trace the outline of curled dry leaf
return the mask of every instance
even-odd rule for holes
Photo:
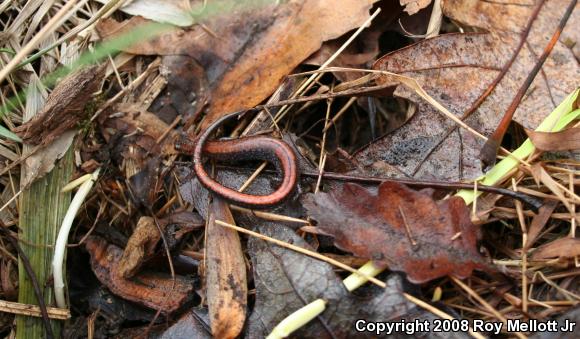
[[[580,255],[580,239],[567,237],[565,238],[561,238],[541,246],[532,254],[531,259],[543,259],[561,257],[568,258],[572,258]]]
[[[140,218],[134,231],[129,239],[126,247],[121,258],[120,258],[117,269],[120,276],[125,279],[133,277],[147,256],[151,256],[160,238],[160,235],[153,218],[144,216]]]
[[[195,229],[204,226],[204,223],[200,216],[196,213],[184,211],[171,214],[166,218],[156,220],[160,224],[158,229],[154,218],[146,216],[140,218],[135,229],[128,241],[122,256],[117,267],[118,274],[122,277],[126,279],[133,277],[147,260],[155,254],[155,250],[161,238],[159,231],[159,227],[163,233],[168,233],[168,226],[173,225],[178,225],[179,230],[169,229],[172,234],[166,234],[166,241],[174,243],[181,239],[183,235]]]
[[[580,149],[580,128],[571,128],[552,133],[543,132],[539,132],[531,130],[526,130],[526,133],[536,148],[545,151],[563,151]]]
[[[210,317],[210,322],[213,336],[217,338],[236,338],[240,333],[246,320],[247,292],[246,266],[238,232],[215,224],[215,220],[220,220],[230,223],[234,223],[232,214],[226,202],[216,197],[212,201],[210,216],[206,232],[206,277],[207,299]]]
[[[186,54],[195,58],[205,70],[211,90],[212,101],[203,128],[224,114],[244,108],[252,107],[261,102],[273,92],[284,77],[309,56],[320,48],[323,41],[336,38],[349,31],[362,25],[369,16],[369,11],[375,0],[341,0],[341,10],[337,12],[334,1],[318,0],[293,0],[278,4],[261,4],[258,8],[255,1],[234,2],[230,0],[214,1],[209,7],[222,10],[206,15],[205,11],[200,13],[200,25],[193,26],[188,30],[174,29],[148,41],[124,48],[126,52],[135,54],[158,55],[171,55]],[[141,18],[135,17],[123,23],[118,23],[111,19],[102,21],[97,27],[100,36],[105,39],[122,34],[147,21]]]
[[[14,132],[20,136],[25,143],[37,145],[48,145],[68,130],[74,128],[85,116],[85,109],[87,105],[91,100],[91,96],[99,90],[104,76],[105,64],[82,68],[70,74],[57,85],[48,97],[46,102],[41,111],[36,114],[33,118],[24,124],[14,129]]]
[[[118,264],[122,255],[122,250],[116,246],[107,244],[104,239],[94,236],[90,236],[86,241],[86,248],[91,256],[91,264],[93,271],[100,282],[115,294],[123,298],[151,308],[165,312],[170,313],[178,309],[191,298],[191,294],[193,290],[193,281],[181,276],[176,276],[174,282],[170,275],[165,274],[148,272],[142,272],[132,279],[123,279],[119,273]]]
[[[471,223],[468,210],[462,198],[454,197],[439,201],[433,199],[428,190],[415,191],[403,185],[392,182],[385,182],[379,186],[377,190],[368,189],[355,184],[347,184],[329,193],[312,194],[306,197],[305,205],[310,216],[316,220],[322,231],[334,237],[336,246],[359,256],[387,264],[392,270],[405,272],[410,282],[421,283],[448,275],[464,278],[470,276],[474,269],[484,269],[488,266],[476,247],[478,228]]]
[[[473,128],[484,134],[490,134],[495,128],[554,31],[569,2],[564,0],[546,1],[535,20],[531,17],[536,6],[517,6],[503,2],[443,1],[444,14],[464,25],[481,27],[491,33],[447,34],[428,39],[386,55],[377,61],[372,68],[401,74],[415,78],[430,95]],[[483,140],[462,129],[455,129],[455,124],[412,92],[399,86],[394,94],[418,103],[418,111],[404,126],[356,153],[354,157],[364,169],[381,175],[426,177],[453,180],[478,177],[481,173],[481,166],[478,157]],[[570,49],[558,42],[515,113],[514,120],[530,129],[534,129],[568,93],[577,88],[580,68]],[[528,19],[533,21],[530,33],[526,38],[519,53],[517,49],[522,39]],[[377,80],[384,85],[390,81],[387,77]],[[514,54],[518,52],[513,64],[508,63]],[[501,75],[504,68],[508,71],[505,76]],[[492,92],[485,98],[486,91]],[[492,86],[498,80],[497,87]],[[478,107],[478,101],[483,101]]]

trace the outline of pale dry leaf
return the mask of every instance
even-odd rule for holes
[[[532,165],[531,170],[534,177],[537,181],[545,185],[553,194],[557,196],[567,209],[572,213],[573,209],[572,205],[566,196],[564,191],[564,187],[557,183],[547,171],[542,167],[541,163],[536,163]]]
[[[405,7],[404,11],[411,15],[415,14],[420,10],[427,7],[431,2],[431,0],[400,0],[400,4]]]
[[[47,146],[44,147],[37,151],[25,160],[24,165],[26,169],[25,174],[21,181],[21,188],[28,187],[33,181],[42,177],[48,173],[54,168],[56,161],[62,158],[70,147],[76,134],[76,130],[70,130],[64,132],[54,140]]]
[[[192,1],[186,0],[135,0],[133,1],[128,1],[119,9],[122,11],[130,15],[139,16],[161,23],[167,23],[178,26],[185,27],[192,26],[195,22],[191,5]],[[112,0],[96,0],[99,2],[105,4],[110,2]]]

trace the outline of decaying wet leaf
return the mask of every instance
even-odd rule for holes
[[[521,40],[525,26],[535,6],[516,6],[501,2],[459,1],[444,1],[444,13],[464,25],[482,27],[491,33],[448,34],[425,40],[386,55],[375,64],[373,68],[402,74],[415,78],[429,94],[459,117],[469,112],[480,97],[487,91],[509,61]],[[383,175],[426,177],[454,180],[478,177],[481,173],[481,166],[477,156],[484,141],[462,129],[453,131],[455,124],[407,89],[399,87],[394,94],[418,103],[419,109],[406,125],[354,155],[364,169]],[[516,92],[544,49],[568,3],[563,0],[553,0],[545,3],[533,24],[529,35],[521,50],[503,78],[491,93],[475,111],[464,119],[466,123],[483,134],[490,134],[495,128]],[[534,129],[556,105],[578,85],[580,68],[569,48],[558,42],[515,113],[514,120],[530,129]],[[385,84],[386,78],[378,81]]]
[[[202,66],[192,57],[188,55],[171,55],[162,57],[162,64],[160,68],[161,72],[166,75],[167,82],[167,86],[153,102],[149,110],[168,123],[179,117],[184,123],[184,130],[187,131],[191,125],[198,120],[198,116],[206,106],[210,99],[210,91],[206,73]]]
[[[327,303],[325,311],[315,319],[293,334],[299,338],[339,338],[358,337],[374,333],[357,333],[354,325],[357,319],[364,319],[368,321],[393,321],[404,319],[409,322],[415,319],[433,319],[433,314],[416,309],[415,305],[406,300],[402,294],[409,287],[399,275],[389,275],[386,289],[371,289],[366,291],[365,295],[354,295],[347,290],[330,265],[299,253],[251,237],[248,245],[253,264],[254,276],[256,288],[256,302],[254,310],[249,320],[247,338],[262,338],[269,334],[278,323],[292,312],[319,298],[324,299]],[[308,244],[287,227],[277,224],[257,227],[260,233],[302,247],[309,248]],[[416,333],[429,337],[431,333]],[[461,338],[465,334],[456,334]]]
[[[566,238],[561,238],[548,243],[541,246],[532,254],[531,259],[542,259],[562,257],[567,258],[572,258],[576,256],[580,255],[580,239],[576,238],[564,237]]]
[[[175,29],[147,42],[137,44],[124,49],[127,52],[135,54],[158,55],[186,54],[195,58],[205,69],[211,89],[211,100],[208,118],[204,120],[204,127],[226,113],[245,108],[252,107],[261,102],[274,91],[284,77],[304,60],[318,49],[324,41],[336,38],[349,31],[362,25],[369,16],[369,11],[375,0],[351,0],[341,1],[341,11],[336,11],[334,2],[322,0],[293,0],[279,4],[261,4],[257,7],[254,1],[234,2],[230,0],[212,2],[211,8],[215,9],[224,8],[205,17],[204,12],[200,12],[201,25],[197,25],[188,30]],[[119,35],[145,22],[142,18],[135,17],[121,24],[112,20],[103,20],[97,27],[100,36],[104,39]]]
[[[60,136],[66,131],[75,127],[84,117],[85,109],[87,105],[91,100],[91,96],[99,90],[104,76],[105,64],[82,68],[70,74],[57,85],[48,97],[46,102],[41,111],[36,114],[33,118],[24,124],[14,129],[14,132],[20,136],[25,143],[36,145],[47,145]]]
[[[91,256],[91,265],[95,274],[101,283],[102,283],[115,294],[123,298],[151,308],[165,312],[170,313],[178,309],[192,297],[193,285],[193,281],[181,276],[176,276],[174,282],[169,274],[146,272],[142,272],[133,278],[127,279],[122,278],[118,270],[118,264],[122,255],[122,250],[116,246],[107,244],[104,239],[94,236],[90,236],[86,241],[86,248]]]
[[[176,152],[173,146],[175,137],[178,133],[174,130],[170,129],[168,124],[152,113],[142,110],[139,104],[132,104],[128,105],[118,105],[115,109],[126,114],[119,117],[109,119],[103,124],[107,129],[104,130],[105,137],[110,138],[112,133],[120,132],[126,135],[130,135],[135,134],[142,135],[151,139],[155,142],[155,149],[147,149],[151,152],[158,154],[175,154]]]
[[[215,338],[235,338],[240,334],[246,319],[247,295],[247,285],[245,260],[238,233],[234,230],[215,224],[215,220],[220,220],[230,223],[234,223],[232,214],[226,202],[216,197],[212,202],[210,215],[206,233],[206,290],[212,333]]]
[[[531,130],[526,130],[526,133],[536,148],[545,151],[560,151],[580,149],[580,128],[571,128],[552,133],[543,132],[539,132]]]
[[[377,190],[367,189],[355,184],[347,184],[329,193],[321,193],[307,196],[305,203],[311,217],[317,221],[321,230],[334,237],[335,245],[358,256],[388,264],[390,269],[405,272],[410,282],[421,283],[448,275],[464,278],[470,276],[474,269],[485,269],[487,265],[483,257],[479,253],[476,245],[478,229],[471,222],[468,209],[461,198],[455,197],[439,201],[434,200],[429,191],[414,191],[401,184],[385,181]]]

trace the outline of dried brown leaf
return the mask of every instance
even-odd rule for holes
[[[565,238],[561,238],[541,246],[532,254],[531,259],[543,259],[559,257],[572,258],[580,255],[580,239],[567,237]]]
[[[573,209],[572,205],[566,195],[564,190],[565,188],[554,179],[544,168],[541,163],[536,163],[531,166],[531,172],[534,178],[539,185],[540,181],[543,184],[555,195],[556,195],[568,210],[572,213]]]
[[[539,210],[537,214],[533,218],[530,226],[528,231],[528,235],[524,250],[527,250],[532,247],[541,231],[544,227],[552,215],[553,212],[557,206],[559,202],[552,200],[547,200],[544,204]]]
[[[551,133],[545,132],[539,132],[531,130],[526,130],[526,133],[536,148],[545,151],[563,151],[580,149],[580,128],[571,128],[556,132]]]
[[[159,232],[153,218],[144,216],[140,218],[134,231],[129,239],[126,247],[120,260],[119,261],[117,269],[120,276],[126,279],[134,276],[141,266],[147,256],[151,256],[160,238]]]
[[[447,34],[428,39],[386,55],[375,63],[374,68],[402,74],[416,79],[428,93],[458,117],[463,117],[492,85],[515,52],[535,6],[516,6],[501,2],[470,1],[445,1],[443,9],[445,14],[463,24],[485,28],[490,33]],[[471,179],[481,175],[481,166],[478,157],[483,140],[462,129],[451,132],[455,124],[409,90],[398,86],[395,95],[418,103],[418,111],[406,124],[393,133],[375,142],[354,155],[363,169],[385,176],[411,176],[452,180]],[[554,31],[569,2],[562,0],[546,1],[533,23],[530,33],[517,56],[505,75],[492,92],[472,114],[464,118],[467,125],[484,134],[490,134],[495,128]],[[515,113],[514,120],[527,128],[534,129],[557,104],[577,86],[580,75],[580,68],[570,49],[558,42]],[[569,20],[568,26],[575,24]],[[378,81],[384,83],[386,79]]]
[[[401,5],[405,7],[404,11],[411,15],[415,14],[420,10],[427,7],[431,2],[431,0],[399,0]]]
[[[461,278],[469,277],[474,269],[483,269],[487,267],[484,259],[479,253],[476,245],[478,229],[471,222],[468,209],[461,198],[454,197],[440,201],[435,201],[427,191],[414,191],[401,184],[386,181],[375,190],[367,189],[355,184],[346,184],[341,188],[328,193],[309,195],[306,199],[305,205],[311,217],[318,221],[318,225],[324,232],[333,235],[336,246],[359,256],[388,264],[390,269],[405,272],[411,282],[422,283],[442,276],[451,275]]]
[[[203,66],[207,73],[213,99],[210,106],[208,118],[204,120],[204,127],[226,113],[244,108],[252,107],[261,102],[273,92],[284,77],[309,56],[320,48],[323,41],[336,38],[349,31],[362,25],[369,16],[369,11],[375,0],[349,0],[341,1],[339,10],[333,1],[317,0],[292,0],[282,4],[270,4],[257,7],[250,1],[235,2],[226,0],[212,3],[215,8],[226,8],[221,13],[209,16],[187,31],[175,29],[149,41],[139,43],[124,50],[132,54],[164,55],[186,54],[192,56]],[[112,20],[104,20],[96,28],[103,39],[121,34],[145,21],[135,17],[127,22],[119,23]]]
[[[247,292],[246,266],[238,232],[215,224],[215,220],[221,220],[231,224],[235,222],[227,204],[219,198],[214,198],[211,207],[211,212],[206,232],[206,279],[207,297],[212,333],[215,338],[236,338],[240,333],[246,320]]]
[[[126,279],[134,276],[143,265],[147,261],[153,257],[155,253],[154,251],[161,240],[160,230],[165,233],[166,242],[176,243],[186,234],[197,228],[201,228],[205,224],[199,215],[193,212],[183,211],[170,214],[165,218],[155,220],[154,218],[146,216],[140,218],[135,229],[129,239],[116,269],[119,275]],[[172,225],[176,225],[179,229],[171,228],[167,228]]]

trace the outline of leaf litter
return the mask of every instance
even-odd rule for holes
[[[260,337],[268,335],[286,316],[316,300],[325,300],[325,310],[294,333],[301,337],[347,337],[358,335],[353,324],[358,319],[399,322],[443,318],[499,320],[506,319],[553,319],[574,315],[579,245],[576,237],[577,123],[556,134],[532,131],[578,84],[576,9],[562,35],[517,110],[505,149],[519,146],[528,134],[538,151],[504,179],[502,186],[545,200],[537,214],[511,199],[488,194],[471,206],[437,189],[414,190],[393,182],[357,184],[309,176],[332,171],[372,178],[398,177],[446,180],[471,180],[483,174],[476,154],[484,141],[440,113],[442,107],[479,133],[489,136],[542,50],[569,2],[550,0],[519,4],[469,1],[444,1],[442,35],[425,40],[431,9],[430,1],[349,1],[340,4],[321,0],[218,2],[136,0],[105,17],[99,0],[86,5],[49,36],[60,48],[40,53],[37,60],[15,69],[0,83],[4,129],[18,133],[34,154],[22,153],[16,137],[3,140],[2,215],[3,226],[16,234],[18,225],[17,191],[50,171],[69,147],[73,147],[77,178],[103,165],[106,169],[77,217],[70,243],[69,290],[78,321],[65,325],[67,331],[82,333],[89,323],[96,327],[98,336],[156,334],[165,337]],[[293,196],[269,212],[253,212],[233,206],[231,212],[198,183],[189,170],[191,158],[179,154],[174,142],[185,136],[192,138],[219,117],[234,110],[266,103],[257,121],[248,116],[223,128],[222,135],[236,137],[247,132],[282,136],[298,154],[303,178]],[[61,64],[70,65],[81,52],[91,53],[154,21],[169,24],[159,36],[110,51],[102,63],[81,68],[85,80],[69,76],[54,87],[45,104],[40,98],[44,88],[19,94]],[[218,220],[251,228],[265,235],[324,254],[341,263],[357,264],[368,259],[388,270],[377,276],[387,287],[366,286],[352,292],[346,273],[331,264],[219,226]],[[0,5],[0,15],[10,34],[0,40],[0,56],[5,64],[30,38],[25,25],[40,31],[39,19],[51,17],[50,6],[31,1],[23,9],[16,2]],[[330,65],[358,69],[324,72],[303,92],[295,94],[314,65],[323,65],[377,9],[383,10]],[[213,163],[219,182],[239,190],[259,162]],[[267,166],[246,191],[252,194],[269,194],[280,178]],[[407,87],[394,77],[366,75],[368,68],[400,74],[422,86]],[[1,293],[15,297],[18,287],[2,269]],[[84,292],[87,284],[113,293],[91,292],[89,306],[71,296]],[[12,262],[18,255],[11,246],[2,245],[3,263]],[[23,124],[23,111],[41,111],[34,120]],[[12,330],[11,321],[1,322],[0,331]],[[114,299],[132,306],[106,306]],[[420,90],[443,106],[437,109]],[[69,37],[66,32],[88,28]]]

